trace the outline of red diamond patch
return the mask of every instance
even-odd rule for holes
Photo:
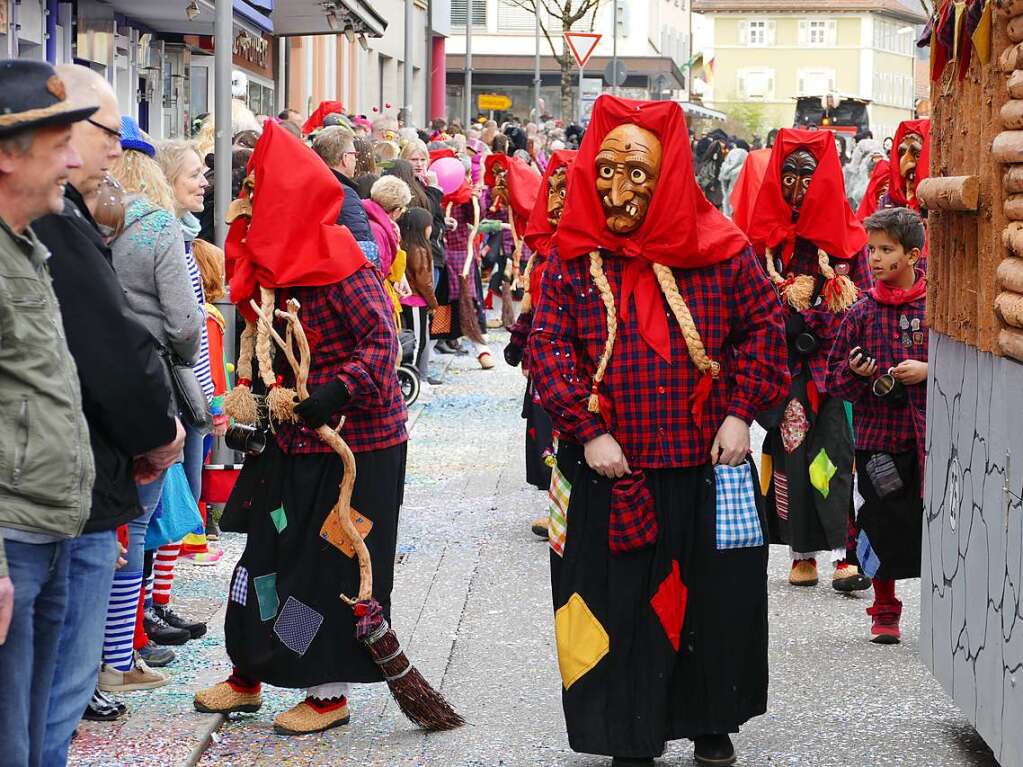
[[[681,630],[684,621],[687,599],[687,588],[681,580],[678,561],[673,561],[671,571],[660,584],[656,593],[651,599],[651,605],[658,617],[669,641],[677,653],[680,646]]]

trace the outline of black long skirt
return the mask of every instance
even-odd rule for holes
[[[766,504],[772,543],[789,545],[795,552],[808,553],[846,548],[849,515],[852,504],[852,471],[854,452],[852,433],[842,400],[821,394],[818,413],[814,414],[806,393],[806,379],[802,376],[794,381],[781,426],[769,429],[762,450],[771,458],[773,473]],[[833,466],[833,474],[820,486],[826,488],[826,494],[811,482],[811,466],[816,460],[821,467]],[[795,412],[801,413],[798,419],[791,416]]]
[[[904,485],[902,490],[882,500],[878,495],[864,467],[873,455],[873,451],[856,451],[860,492],[864,499],[858,518],[860,528],[865,531],[870,543],[880,562],[877,579],[894,580],[920,577],[924,509],[920,493],[921,481],[918,455],[914,449],[908,452],[891,455]]]
[[[751,718],[766,712],[768,680],[766,546],[720,551],[716,548],[713,468],[647,470],[647,481],[656,503],[659,532],[656,546],[622,556],[611,555],[607,544],[611,482],[587,468],[579,446],[563,444],[559,448],[559,467],[573,473],[564,558],[551,553],[552,579],[563,684],[563,703],[570,745],[577,752],[626,757],[660,756],[667,741],[715,733],[732,733]],[[675,644],[668,634],[672,626],[678,631],[680,615],[685,615]],[[684,604],[681,598],[675,572],[688,591]],[[607,654],[600,655],[601,631],[606,635]]]
[[[547,463],[548,457],[553,455],[553,426],[550,418],[541,405],[535,401],[533,383],[531,377],[527,382],[522,411],[522,416],[526,421],[525,454],[526,482],[544,492],[550,488],[552,469]]]
[[[358,562],[321,537],[320,530],[338,497],[343,466],[337,454],[285,455],[272,443],[258,460],[246,465],[236,491],[246,497],[232,498],[235,514],[245,514],[248,536],[246,547],[232,577],[225,623],[226,648],[233,664],[248,676],[280,687],[303,688],[326,683],[383,681],[380,671],[356,637],[352,609],[338,598],[341,593],[355,597],[359,586]],[[355,454],[357,476],[351,506],[373,523],[365,540],[373,562],[374,595],[389,620],[398,517],[402,505],[407,443],[395,447]]]

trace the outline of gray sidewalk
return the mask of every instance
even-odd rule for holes
[[[480,371],[472,359],[461,357],[447,373],[448,381],[417,420],[410,449],[406,501],[402,514],[394,607],[396,630],[419,669],[451,699],[470,724],[452,733],[424,735],[403,718],[383,685],[359,686],[352,693],[352,726],[315,736],[288,739],[272,734],[272,716],[301,699],[301,692],[267,688],[263,712],[224,724],[198,763],[206,767],[354,764],[390,766],[607,765],[609,760],[574,754],[568,749],[560,707],[560,682],[553,640],[547,547],[533,536],[527,523],[545,507],[545,495],[524,485],[521,404],[524,382],[518,370]],[[810,590],[788,587],[786,551],[775,547],[770,567],[771,691],[769,713],[749,724],[736,740],[743,766],[788,765],[803,767],[988,767],[995,764],[986,748],[920,663],[917,652],[918,582],[902,583],[904,644],[896,647],[879,647],[867,642],[869,592],[859,597],[841,596],[824,583]],[[221,628],[212,626],[210,638],[188,645],[176,665],[175,682],[162,690],[125,696],[134,713],[120,725],[84,725],[73,765],[182,764],[199,744],[206,719],[191,712],[191,691],[228,673]],[[191,595],[181,607],[212,614],[219,606],[231,567],[226,560],[213,569],[180,568],[175,591]],[[677,742],[666,751],[662,764],[691,766],[691,745]],[[229,536],[225,543],[233,560],[244,542]]]

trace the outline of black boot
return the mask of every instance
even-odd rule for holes
[[[191,639],[196,639],[206,635],[207,627],[206,623],[195,621],[190,621],[178,615],[171,609],[169,605],[154,605],[154,609],[157,615],[167,624],[177,629],[180,629],[188,632]]]
[[[697,763],[704,765],[723,766],[733,765],[736,761],[735,750],[728,734],[711,734],[694,738],[694,756]]]
[[[650,766],[654,765],[654,758],[614,757],[612,763],[612,767],[631,767]]]

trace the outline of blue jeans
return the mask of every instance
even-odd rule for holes
[[[183,463],[186,476],[193,496],[197,503],[200,497],[202,475],[205,453],[205,435],[190,426],[185,425],[186,437],[184,446]]]
[[[102,652],[107,606],[119,548],[115,529],[87,534],[68,542],[70,553],[68,588],[75,598],[69,601],[60,635],[58,659],[51,694],[43,757],[43,767],[65,767],[71,738],[94,691]]]
[[[70,558],[69,541],[41,544],[31,544],[7,540],[4,544],[11,578],[14,586],[14,605],[8,636],[0,652],[0,767],[38,767],[42,764],[43,748],[52,683],[57,662],[58,644],[68,602],[68,570]]]
[[[164,472],[157,479],[150,483],[137,486],[140,504],[143,510],[142,514],[127,523],[129,536],[128,551],[126,557],[127,563],[124,569],[128,572],[141,572],[143,568],[146,532],[150,521],[160,500],[166,473]]]

